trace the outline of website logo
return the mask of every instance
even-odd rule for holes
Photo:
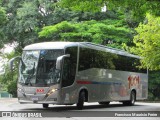
[[[12,117],[11,114],[11,112],[2,112],[2,117]]]

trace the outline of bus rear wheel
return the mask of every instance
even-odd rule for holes
[[[127,105],[132,106],[135,104],[136,98],[136,94],[133,90],[130,95],[130,100],[129,101],[125,101],[124,100],[123,105]]]
[[[85,99],[85,92],[83,91],[81,92],[80,92],[78,101],[77,106],[78,109],[81,110],[82,110],[84,105]]]
[[[131,93],[129,104],[131,106],[135,104],[136,98],[136,94],[133,90]]]
[[[43,108],[48,108],[49,106],[49,104],[43,104]]]

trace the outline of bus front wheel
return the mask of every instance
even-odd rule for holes
[[[43,104],[43,108],[48,108],[49,106],[49,104]]]
[[[78,100],[77,107],[79,110],[82,110],[84,105],[85,99],[85,92],[83,91],[81,92],[80,92]]]

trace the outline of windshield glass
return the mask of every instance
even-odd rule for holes
[[[61,56],[63,53],[63,51],[61,50],[42,50],[41,52],[40,50],[40,55],[38,67],[37,72],[37,81],[35,81],[39,84],[54,84],[59,82],[56,76],[57,72],[56,74],[57,70],[56,72],[56,63],[57,57]]]
[[[22,60],[20,64],[20,77],[19,82],[27,84],[30,84],[35,83],[35,79],[36,69],[38,64],[39,56],[39,51],[24,51],[22,55]]]
[[[52,84],[55,84],[59,82],[57,78],[56,77],[56,61],[59,56],[63,55],[63,51],[61,50],[42,50],[38,51],[24,51],[22,55],[22,60],[20,64],[20,76],[19,81],[20,83],[24,83],[26,85],[35,85],[44,86]]]

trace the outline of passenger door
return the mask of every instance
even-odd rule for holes
[[[65,58],[63,62],[63,67],[62,80],[61,84],[62,88],[62,95],[61,93],[62,102],[66,103],[67,104],[74,103],[76,99],[75,100],[76,96],[76,89],[74,85],[75,78],[76,74],[77,58],[77,47],[68,47],[70,48],[66,48],[65,54],[70,54],[70,57],[69,58]]]

